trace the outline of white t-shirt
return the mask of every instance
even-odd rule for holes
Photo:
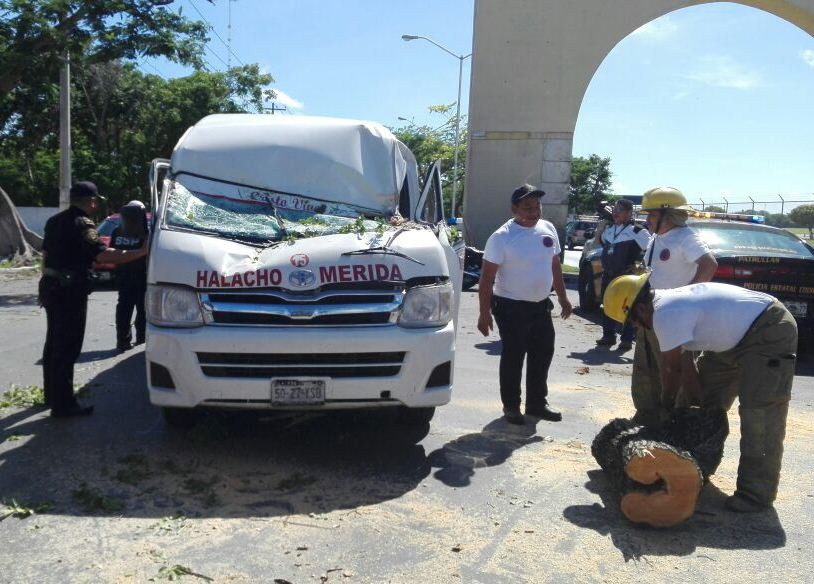
[[[511,299],[538,302],[547,298],[550,294],[553,282],[552,263],[554,256],[559,254],[561,250],[556,230],[550,222],[540,219],[534,227],[522,227],[512,219],[499,228],[489,237],[484,250],[484,259],[499,266],[494,284],[494,294]]]
[[[710,251],[706,244],[697,233],[688,227],[675,227],[666,233],[653,237],[645,253],[645,263],[650,262],[649,266],[652,271],[649,281],[653,289],[668,289],[675,288],[689,284],[695,276],[698,268],[696,261]]]
[[[751,325],[776,299],[767,294],[727,284],[707,282],[674,289],[654,291],[653,329],[662,351],[667,351],[680,346],[689,351],[704,351],[721,352],[734,348],[742,339]]]

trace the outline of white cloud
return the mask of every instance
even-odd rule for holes
[[[305,105],[300,101],[294,98],[283,91],[277,88],[272,88],[276,95],[274,101],[286,106],[286,107],[299,110],[304,109]]]
[[[809,66],[814,67],[814,50],[809,49],[801,51],[801,55],[803,59]]]
[[[665,16],[650,22],[636,29],[631,35],[650,40],[662,40],[670,37],[678,31],[678,25],[667,17]]]
[[[708,57],[701,59],[699,66],[693,73],[689,74],[688,78],[706,85],[741,90],[750,90],[762,85],[763,81],[759,72],[750,69],[733,61],[730,57],[724,56]]]

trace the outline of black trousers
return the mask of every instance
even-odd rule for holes
[[[126,278],[122,277],[119,283],[119,291],[116,309],[116,323],[117,345],[128,345],[132,339],[131,325],[134,309],[136,313],[135,324],[137,340],[143,341],[145,337],[146,321],[144,304],[146,289],[146,278]]]
[[[44,382],[43,386],[46,403],[53,411],[62,411],[72,408],[76,403],[73,386],[74,365],[81,352],[85,332],[87,309],[87,294],[80,292],[69,292],[65,294],[53,295],[45,305],[47,321],[47,330],[42,360]]]
[[[531,410],[547,405],[547,376],[553,356],[555,335],[551,314],[553,306],[550,298],[538,303],[513,300],[493,295],[492,310],[498,328],[502,344],[499,372],[501,398],[505,408],[518,408],[521,403],[521,382],[524,359],[526,363],[526,408]]]

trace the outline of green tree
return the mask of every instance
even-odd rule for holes
[[[789,218],[799,227],[804,227],[808,229],[809,233],[809,239],[814,239],[814,204],[805,204],[794,208],[789,213]]]
[[[429,106],[428,110],[442,121],[437,126],[410,124],[391,129],[396,137],[407,145],[416,157],[420,176],[426,173],[432,163],[441,160],[443,194],[445,213],[452,215],[451,203],[454,174],[455,132],[456,127],[455,104],[449,104]],[[467,127],[465,116],[461,116],[458,164],[458,187],[456,205],[459,209],[463,206],[464,196],[464,182],[466,171]]]
[[[601,200],[614,198],[611,188],[612,184],[612,173],[610,169],[610,158],[593,154],[588,157],[576,157],[572,159],[569,193],[569,209],[573,212],[578,214],[595,212],[596,204]]]
[[[726,210],[720,206],[710,205],[711,206],[707,206],[702,210],[709,212],[722,213],[726,213]]]
[[[22,128],[17,122],[25,121],[29,112],[40,100],[51,101],[64,55],[69,54],[72,60],[92,64],[148,56],[162,56],[175,61],[201,66],[200,54],[207,39],[205,26],[202,22],[187,20],[180,10],[176,13],[169,8],[174,0],[98,0],[88,1],[52,0],[0,0],[0,118],[0,129],[8,131],[7,125]]]
[[[257,65],[248,65],[220,73],[198,71],[187,77],[168,80],[141,72],[131,63],[112,62],[79,67],[73,77],[73,175],[95,181],[110,197],[110,208],[115,209],[126,200],[137,199],[147,201],[147,174],[150,161],[156,157],[169,157],[176,142],[187,128],[206,115],[225,112],[262,111],[263,101],[274,96],[268,86],[273,80],[270,75],[261,73]],[[56,205],[58,200],[58,125],[54,119],[43,139],[33,144],[16,137],[0,143],[0,183],[7,185],[17,205]]]

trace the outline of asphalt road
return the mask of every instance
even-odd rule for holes
[[[807,582],[814,571],[813,544],[814,365],[810,359],[800,361],[789,422],[781,492],[775,509],[748,518],[723,511],[723,500],[734,488],[737,463],[738,415],[731,413],[732,432],[720,471],[704,489],[696,515],[678,528],[659,530],[633,526],[620,515],[615,494],[590,455],[590,443],[599,428],[611,418],[629,414],[630,355],[593,347],[599,327],[581,316],[557,323],[557,351],[550,375],[551,403],[563,411],[564,422],[510,427],[502,421],[497,393],[498,338],[476,332],[476,292],[463,294],[453,401],[438,411],[428,434],[418,442],[398,430],[387,415],[334,415],[270,420],[263,416],[209,416],[189,432],[172,432],[147,400],[142,352],[114,355],[113,291],[92,294],[85,349],[78,365],[76,382],[86,384],[97,413],[83,420],[52,420],[39,408],[0,408],[0,500],[47,508],[22,520],[11,516],[0,522],[0,582],[137,582],[169,580],[232,582],[687,582]],[[34,300],[35,280],[29,276],[0,274],[0,387],[41,385],[40,356],[45,321]]]

